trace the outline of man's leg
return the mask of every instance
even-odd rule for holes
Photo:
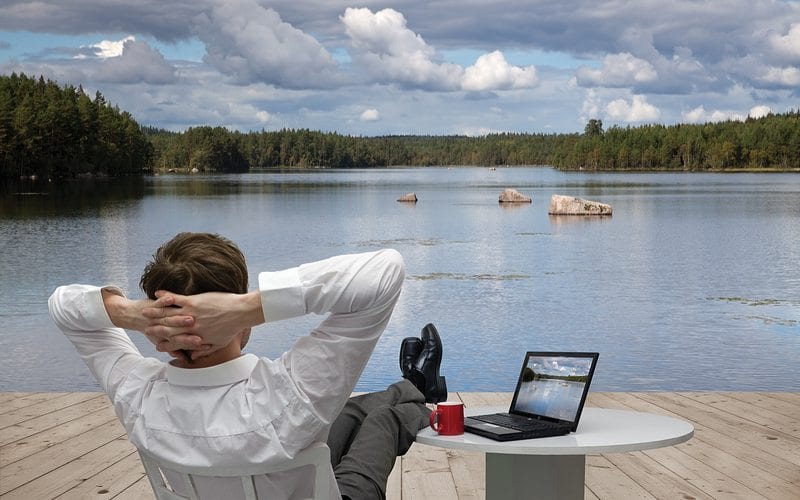
[[[428,425],[430,410],[424,405],[425,397],[406,379],[382,391],[351,398],[331,428],[328,443],[335,475],[342,495],[353,499],[370,498],[385,498],[386,482],[395,462],[396,457],[405,454],[414,441],[418,430]]]

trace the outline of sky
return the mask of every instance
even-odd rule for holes
[[[700,123],[800,110],[800,0],[429,0],[363,1],[311,0],[0,0],[0,74],[42,75],[63,85],[81,85],[92,97],[98,89],[108,101],[131,113],[140,124],[178,131],[201,125],[222,126],[242,132],[302,128],[360,136],[395,135],[480,135],[503,132],[548,133],[582,132],[588,119],[601,119],[605,128],[648,124]]]

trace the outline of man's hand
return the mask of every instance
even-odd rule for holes
[[[173,351],[177,348],[197,350],[191,354],[193,359],[209,354],[227,345],[235,335],[243,329],[262,324],[264,320],[259,291],[237,294],[218,292],[211,292],[190,296],[180,295],[165,291],[157,291],[156,295],[157,299],[142,310],[142,314],[149,319],[149,323],[143,331],[151,340],[158,339],[156,346],[159,351],[166,352]],[[201,346],[188,346],[198,338],[201,338]]]
[[[118,327],[130,330],[143,332],[152,343],[162,352],[168,352],[172,355],[177,357],[176,352],[181,349],[191,349],[206,353],[211,346],[204,346],[201,338],[188,332],[166,338],[148,335],[146,329],[152,324],[152,320],[144,315],[143,311],[157,306],[158,302],[148,299],[132,300],[120,295],[115,289],[103,288],[101,292],[106,310],[113,324]],[[173,321],[180,322],[188,326],[193,325],[193,317],[184,317]]]

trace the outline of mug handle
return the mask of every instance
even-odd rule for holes
[[[441,426],[437,424],[439,423],[437,416],[441,415],[442,411],[438,408],[431,412],[429,419],[430,421],[430,427],[435,431],[439,432]]]

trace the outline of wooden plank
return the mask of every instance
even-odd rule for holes
[[[0,415],[0,429],[37,417],[91,399],[102,397],[99,393],[94,393],[81,392],[77,393],[69,393],[45,400],[25,407],[18,408]]]
[[[685,393],[685,396],[696,400],[704,404],[722,411],[745,419],[771,429],[790,435],[796,438],[800,438],[800,405],[796,406],[785,402],[781,412],[758,405],[756,400],[749,398],[736,397],[731,394],[723,393]],[[764,402],[763,398],[760,402]]]
[[[765,393],[762,393],[776,399],[780,399],[795,405],[800,405],[800,392],[769,392]]]
[[[393,468],[387,480],[386,495],[386,500],[401,500],[402,496],[402,457],[397,457]]]
[[[746,402],[764,409],[770,410],[795,419],[800,412],[800,400],[796,403],[788,402],[769,393],[755,393],[731,392],[726,394],[741,401]]]
[[[0,392],[0,413],[4,413],[7,409],[8,405],[13,404],[12,402],[15,400],[25,398],[38,393],[32,392]]]
[[[710,427],[693,422],[695,429],[695,437],[688,442],[677,446],[678,449],[702,463],[710,465],[734,480],[740,481],[769,498],[786,498],[786,493],[800,497],[800,491],[790,483],[796,479],[800,479],[800,470],[777,457],[741,443],[737,439],[721,433]],[[637,394],[614,393],[606,396],[618,401],[624,401],[630,409],[638,411],[666,413],[664,408],[658,407],[645,400],[643,395]],[[646,454],[658,460],[669,449],[647,450]],[[672,414],[680,418],[686,418],[682,415]]]
[[[106,499],[117,495],[144,477],[146,476],[137,452],[133,452],[123,458],[97,474],[85,480],[77,486],[56,497],[63,500],[80,500],[92,498],[102,498]]]
[[[143,476],[142,478],[124,490],[119,494],[113,497],[114,500],[154,500],[155,497],[150,484],[146,476]]]
[[[607,460],[652,495],[657,498],[702,498],[709,494],[689,484],[687,476],[677,474],[649,456],[641,452],[621,453],[603,455]]]
[[[593,407],[605,408],[610,409],[633,410],[630,406],[626,405],[625,402],[614,398],[616,394],[612,393],[590,393],[587,399],[587,405]],[[667,413],[662,408],[657,408],[661,414]]]
[[[98,410],[105,410],[113,416],[113,410],[110,410],[110,403],[107,397],[99,396],[92,399],[58,409],[4,428],[0,437],[0,448],[10,443],[67,423],[76,419],[81,418]]]
[[[584,500],[600,500],[588,487],[584,487]]]
[[[403,500],[427,500],[431,499],[444,500],[457,500],[458,497],[452,474],[448,468],[447,453],[445,449],[414,443],[403,459]]]
[[[696,484],[700,481],[707,481],[713,477],[717,477],[716,483],[718,489],[729,491],[735,488],[739,490],[737,484],[745,485],[749,489],[766,498],[777,499],[800,498],[800,486],[794,485],[768,471],[753,465],[730,452],[710,445],[701,439],[697,439],[678,447],[678,451],[684,455],[675,455],[675,450],[667,448],[643,452],[672,470],[677,470],[670,463],[674,460],[683,460],[679,463],[683,465],[692,460],[711,468],[719,473],[707,473],[701,470],[701,477],[689,482]],[[786,475],[792,475],[788,470]],[[691,457],[686,460],[685,456]]]
[[[3,467],[48,448],[59,444],[77,435],[85,433],[96,427],[116,420],[116,416],[109,404],[102,408],[60,425],[10,443],[0,447],[0,467]],[[15,430],[15,425],[3,430],[3,441],[6,437],[5,433]]]
[[[4,397],[0,405],[0,415],[22,408],[46,401],[56,399],[67,395],[71,393],[51,393],[47,392],[29,393],[18,393],[13,392],[9,393],[2,393]]]
[[[604,456],[589,455],[586,461],[586,486],[595,497],[602,499],[630,499],[655,500],[654,496],[649,493],[619,469]]]
[[[459,500],[481,500],[485,498],[485,453],[457,450],[448,450],[447,454],[448,464],[451,471]]]
[[[459,393],[459,396],[467,408],[472,407],[495,406],[508,407],[511,401],[512,395],[507,393]]]
[[[61,443],[26,457],[11,464],[0,468],[0,495],[4,494],[36,479],[44,476],[51,471],[64,466],[92,451],[108,443],[125,436],[124,430],[119,422],[114,420],[93,429],[86,433],[75,436]],[[29,498],[42,498],[37,495]]]
[[[800,408],[800,401],[796,402],[790,402],[778,397],[777,393],[763,392],[724,392],[723,394],[765,409],[781,413],[789,417],[795,416]]]
[[[797,440],[786,434],[769,429],[742,418],[719,411],[683,395],[672,393],[639,393],[638,397],[670,410],[697,424],[706,426],[742,443],[781,458],[796,467],[800,466],[800,448],[797,444]]]
[[[688,455],[676,446],[659,449],[657,456],[660,466],[683,478],[687,483],[704,492],[708,497],[724,496],[725,498],[760,499],[764,497],[742,483],[710,466]],[[610,454],[607,458],[613,463],[619,466],[626,460]],[[647,487],[650,482],[644,482],[645,477],[637,475],[634,479],[650,491]],[[654,496],[661,498],[666,498],[654,492]]]
[[[125,437],[120,437],[72,460],[40,477],[35,481],[28,482],[10,492],[13,498],[30,499],[45,499],[54,498],[88,480],[130,454],[134,449]]]

